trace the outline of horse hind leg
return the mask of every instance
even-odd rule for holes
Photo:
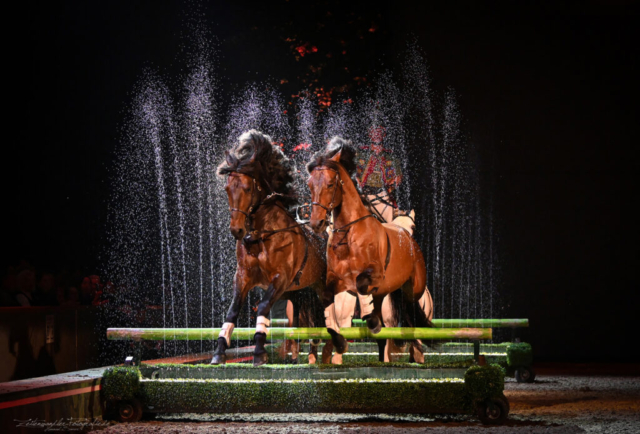
[[[395,327],[399,326],[400,312],[397,305],[396,294],[392,293],[385,296],[382,302],[381,311],[382,317],[385,327]],[[404,342],[402,341],[391,339],[387,339],[383,349],[381,344],[379,344],[379,353],[381,349],[382,362],[394,362],[400,360],[404,347]]]
[[[356,298],[346,290],[335,295],[335,314],[337,323],[340,328],[347,327],[351,327],[356,302]],[[332,364],[342,364],[342,354],[346,352],[348,348],[348,342],[338,333],[328,328],[329,333],[332,335],[332,340],[336,353],[332,358]]]

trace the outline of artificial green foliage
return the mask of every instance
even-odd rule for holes
[[[156,411],[191,412],[246,412],[250,411],[277,412],[361,412],[416,413],[450,412],[465,411],[470,407],[465,393],[465,385],[459,380],[400,380],[396,381],[374,380],[296,380],[290,381],[252,380],[238,380],[234,381],[212,380],[186,381],[182,380],[142,381],[141,395],[143,400]]]
[[[376,368],[384,367],[386,372],[401,368],[428,368],[421,364],[375,362],[366,364],[322,365],[264,365],[256,368],[249,364],[205,365],[142,365],[141,370],[145,376],[154,371],[171,370],[187,378],[155,379],[144,379],[140,381],[137,395],[147,407],[157,412],[336,412],[434,413],[441,412],[471,412],[475,401],[502,395],[504,384],[504,370],[499,366],[473,366],[466,371],[464,380],[455,378],[435,379],[412,378],[408,379],[381,379],[377,378],[359,379],[318,379],[306,378],[295,380],[269,378],[268,370],[291,370],[296,372],[346,369],[367,367]],[[238,370],[261,370],[266,373],[264,378],[253,379],[228,377]],[[211,378],[201,379],[189,378],[195,371],[208,371],[213,377],[217,371],[230,379]],[[123,368],[128,370],[122,377],[127,377],[136,372],[135,368]],[[106,378],[115,377],[111,371]]]
[[[531,366],[533,362],[533,358],[532,349],[531,345],[527,343],[511,343],[507,348],[507,362],[508,366],[512,368],[521,367],[527,367]]]
[[[197,370],[230,370],[247,369],[260,370],[269,369],[284,370],[299,369],[341,370],[351,368],[361,368],[365,367],[378,368],[404,368],[425,369],[448,368],[467,368],[472,362],[466,361],[463,362],[426,364],[402,362],[382,362],[381,361],[355,360],[346,362],[340,365],[330,364],[315,364],[311,365],[307,363],[293,364],[268,364],[256,367],[249,363],[229,363],[220,365],[202,364],[158,364],[150,365],[142,364],[140,368],[144,377],[149,377],[152,372],[159,370],[173,370],[186,373]]]
[[[481,366],[477,365],[470,367],[464,375],[466,392],[470,399],[474,401],[501,396],[504,389],[504,385],[505,369],[496,364]]]
[[[139,389],[141,375],[140,371],[137,367],[119,366],[107,368],[102,376],[101,387],[104,398],[109,401],[114,400],[127,400],[132,399]]]

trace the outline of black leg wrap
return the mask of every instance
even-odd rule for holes
[[[348,343],[344,337],[335,331],[331,329],[327,329],[332,338],[332,342],[337,353],[342,354],[346,352],[348,348]]]
[[[218,346],[216,350],[212,359],[211,364],[217,365],[226,363],[226,354],[225,354],[227,347],[227,342],[225,337],[219,337],[218,340]]]
[[[254,357],[253,366],[259,366],[267,363],[268,359],[268,355],[265,348],[266,340],[266,333],[256,332],[254,336],[255,346],[254,353]]]
[[[366,320],[367,326],[373,334],[376,334],[380,332],[382,327],[382,323],[381,322],[377,315],[373,314],[371,314],[364,317],[362,319]]]
[[[255,347],[254,354],[254,355],[259,354],[266,353],[265,345],[266,343],[266,333],[258,332],[256,332],[254,336]]]

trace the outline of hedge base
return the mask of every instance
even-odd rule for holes
[[[335,374],[353,368],[343,365],[316,366],[304,365],[284,368],[280,367],[250,367],[198,365],[189,367],[184,365],[167,365],[137,368],[120,367],[107,369],[102,389],[104,397],[108,397],[110,406],[118,408],[119,401],[130,400],[133,395],[140,402],[144,412],[163,413],[240,413],[263,412],[326,412],[423,414],[446,413],[476,413],[479,404],[485,405],[504,400],[504,370],[498,365],[470,367],[464,374],[464,378],[423,378],[429,369],[416,364],[385,364],[384,372],[402,376],[403,369],[413,369],[414,378],[369,378],[295,379],[267,378],[257,379],[241,378],[229,379],[227,373],[253,370],[285,370],[302,372]],[[167,375],[161,371],[172,369],[187,378],[150,378]],[[130,381],[133,375],[139,376],[139,381]],[[202,378],[202,372],[211,378]],[[225,372],[225,379],[218,378]],[[374,365],[372,371],[379,368]]]

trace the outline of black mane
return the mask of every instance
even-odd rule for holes
[[[357,189],[358,187],[356,176],[357,165],[356,164],[356,156],[357,152],[355,147],[352,142],[335,135],[331,140],[327,146],[313,155],[311,160],[306,167],[309,174],[317,167],[323,166],[338,170],[338,164],[330,159],[337,153],[341,151],[339,163],[347,172],[353,181]]]
[[[295,169],[295,164],[285,156],[277,146],[272,145],[272,138],[256,130],[249,130],[240,136],[236,145],[229,151],[225,152],[225,161],[218,166],[217,173],[222,176],[234,172],[245,174],[254,178],[265,188],[267,194],[276,192],[286,196],[278,198],[287,206],[293,206],[297,201],[297,196],[293,184]]]

